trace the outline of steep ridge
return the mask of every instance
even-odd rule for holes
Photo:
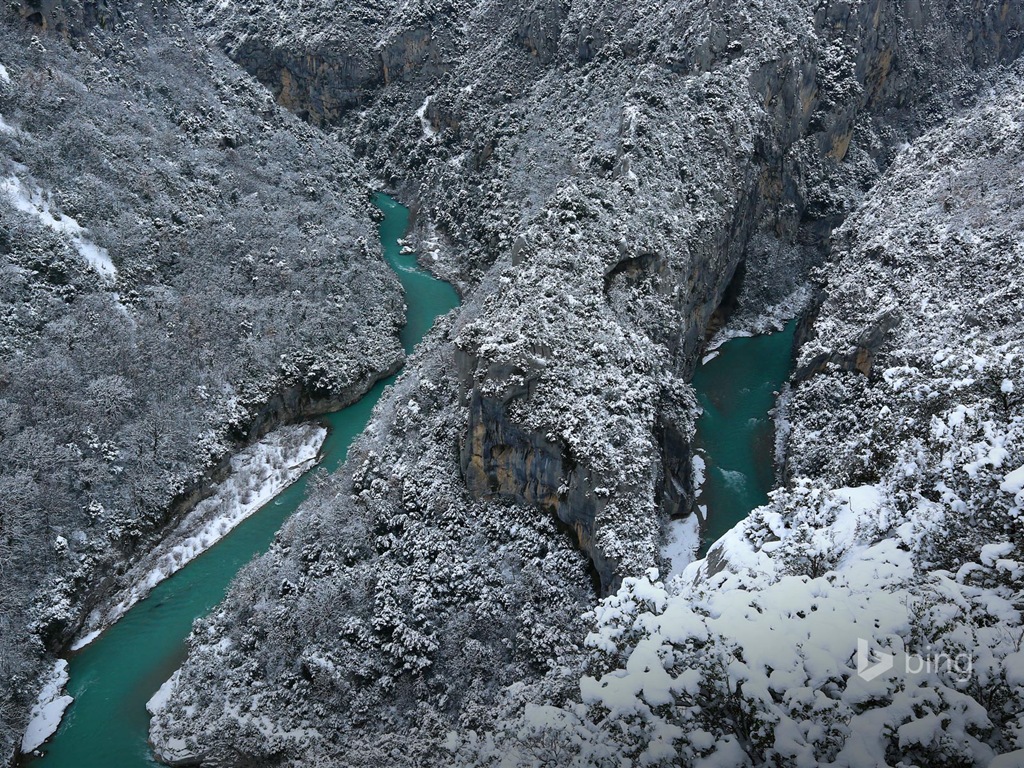
[[[756,315],[784,302],[826,253],[832,229],[857,207],[902,144],[973,100],[985,67],[1019,54],[1022,9],[1010,3],[878,2],[854,3],[697,3],[667,7],[579,4],[404,4],[393,11],[350,5],[347,23],[335,23],[327,7],[298,2],[275,9],[208,3],[202,22],[231,55],[277,91],[281,102],[350,139],[369,167],[416,199],[417,237],[426,264],[463,288],[467,303],[457,319],[430,337],[370,427],[359,461],[295,522],[202,631],[153,736],[159,748],[187,759],[415,764],[448,758],[443,736],[450,727],[480,732],[512,719],[496,704],[507,687],[515,704],[572,697],[588,661],[575,620],[589,599],[562,541],[553,537],[552,517],[569,526],[607,594],[658,564],[663,518],[690,510],[689,448],[695,402],[686,381],[711,319],[735,279],[742,281],[742,310]],[[274,723],[275,734],[303,731],[303,744],[267,738],[257,723]],[[283,578],[303,580],[303,594],[276,595]],[[512,548],[515,566],[491,570]]]
[[[783,431],[788,463],[786,482],[763,505],[671,584],[652,574],[630,579],[595,611],[587,641],[591,656],[568,703],[545,695],[548,684],[508,692],[497,732],[482,740],[469,732],[450,739],[454,765],[529,766],[540,756],[555,755],[562,765],[605,766],[623,759],[634,765],[986,766],[1008,768],[1024,761],[1021,572],[1024,504],[1024,407],[1021,357],[1024,353],[1021,139],[1024,135],[1024,66],[995,78],[978,104],[911,144],[837,233],[833,258],[817,273],[824,299],[801,360],[830,359],[788,394]],[[868,371],[844,363],[865,336],[886,326]]]
[[[469,488],[478,496],[501,495],[546,507],[579,532],[579,542],[595,561],[605,592],[655,558],[656,510],[675,516],[689,510],[687,444],[692,403],[675,379],[686,380],[709,321],[741,263],[750,303],[779,303],[823,256],[831,230],[846,215],[902,142],[970,96],[978,67],[1018,55],[1023,11],[1010,2],[969,9],[956,2],[897,3],[875,0],[860,3],[772,3],[756,9],[737,9],[730,3],[701,2],[669,7],[613,4],[405,4],[391,11],[353,4],[336,24],[325,7],[301,2],[239,14],[232,3],[207,4],[202,21],[231,55],[276,91],[280,102],[320,125],[339,127],[376,172],[407,189],[418,203],[419,244],[435,255],[429,266],[465,289],[501,272],[491,305],[479,308],[457,341],[471,415],[461,459]],[[632,415],[615,426],[614,402]],[[593,403],[599,381],[607,402]],[[624,404],[616,389],[641,402]]]

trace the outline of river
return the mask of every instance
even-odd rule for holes
[[[149,717],[144,705],[185,658],[185,641],[195,618],[205,615],[222,600],[234,576],[243,565],[268,548],[277,530],[304,498],[309,475],[305,475],[245,521],[212,548],[159,585],[120,620],[82,650],[69,656],[69,694],[75,698],[53,739],[43,747],[45,757],[24,760],[34,768],[138,768],[157,765],[147,744]],[[406,325],[400,339],[408,354],[439,317],[459,304],[458,296],[450,284],[433,278],[417,266],[415,255],[401,253],[398,240],[407,232],[409,211],[386,195],[376,194],[373,202],[385,215],[378,228],[384,255],[405,289],[407,309]],[[393,377],[378,383],[357,403],[326,417],[330,430],[319,466],[333,472],[344,462],[350,443],[365,428],[373,407],[389,384],[395,381]]]
[[[701,555],[706,554],[707,548],[758,506],[766,503],[774,482],[774,425],[770,412],[791,372],[793,343],[797,322],[793,319],[782,332],[730,339],[717,349],[717,354],[697,367],[692,382],[703,411],[697,423],[694,447],[705,462],[705,480],[697,498],[697,504],[707,508],[707,516],[701,531]]]

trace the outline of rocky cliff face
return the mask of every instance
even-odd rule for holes
[[[289,89],[288,104],[348,137],[369,167],[417,202],[417,239],[426,264],[461,287],[467,301],[454,326],[419,350],[415,373],[453,365],[416,419],[458,425],[450,448],[427,459],[409,454],[420,488],[451,492],[445,515],[456,509],[491,542],[469,560],[498,556],[496,533],[480,522],[511,508],[566,522],[596,568],[603,591],[657,563],[663,519],[689,510],[689,442],[694,408],[687,381],[709,321],[739,273],[741,306],[756,313],[778,302],[823,259],[832,230],[856,207],[903,142],[969,99],[980,80],[977,68],[1018,55],[1021,9],[1008,3],[963,9],[959,3],[870,1],[853,3],[778,2],[746,9],[722,1],[656,6],[614,3],[407,4],[392,13],[352,7],[364,24],[325,26],[326,8],[295,2],[285,6],[286,25],[261,5],[243,19],[231,5],[208,3],[198,15],[232,55],[278,92],[287,61],[362,62],[357,75],[317,76]],[[216,702],[201,702],[183,689],[158,723],[159,744],[186,733],[197,750],[255,749],[253,738],[209,737],[245,726],[230,710],[230,700],[250,689],[240,672],[217,673]],[[298,627],[286,617],[252,616],[237,595],[208,644],[204,641],[182,679],[197,681],[222,662],[215,645],[232,623]],[[427,565],[420,554],[387,550],[380,535],[372,561],[414,571]],[[371,491],[376,516],[391,521],[422,496],[392,497]],[[881,337],[870,332],[851,346],[850,367],[868,369]],[[284,546],[267,558],[268,584],[295,563]],[[450,673],[453,658],[429,649],[432,685]],[[349,753],[321,744],[322,753],[354,765],[366,758],[363,741]],[[404,392],[382,406],[379,424],[407,410]],[[431,725],[415,714],[417,749],[429,750]],[[325,729],[341,742],[352,737],[352,726],[332,717]],[[258,65],[235,53],[245,46],[275,51]],[[417,615],[435,631],[453,618],[429,611]],[[356,732],[368,739],[397,725],[377,724]],[[442,718],[462,718],[469,711],[448,702]],[[254,656],[272,667],[275,651],[263,647]],[[550,586],[564,596],[579,586],[573,581]],[[483,643],[494,652],[503,642],[490,636]]]
[[[566,448],[536,432],[524,430],[509,419],[505,408],[506,402],[472,392],[467,436],[461,447],[460,464],[469,492],[478,498],[502,496],[553,514],[571,529],[581,550],[589,557],[598,576],[600,591],[604,594],[615,590],[619,578],[614,560],[606,556],[595,540],[598,516],[606,504],[607,490],[599,487],[592,473],[571,463],[571,455]]]
[[[117,0],[18,0],[11,4],[11,9],[17,12],[22,19],[44,31],[56,33],[63,36],[76,37],[84,35],[94,28],[113,29],[122,18]]]
[[[587,327],[555,320],[523,331],[546,355],[516,356],[486,336],[487,351],[461,340],[470,367],[470,421],[461,459],[468,486],[479,495],[503,495],[549,509],[580,531],[582,546],[607,568],[618,559],[597,544],[607,502],[594,492],[604,487],[614,502],[616,480],[594,465],[623,463],[620,446],[584,449],[567,431],[582,418],[580,402],[545,372],[550,357],[575,358],[574,379],[598,378],[600,363],[579,358],[596,343],[602,323],[634,329],[648,339],[652,392],[661,374],[686,379],[729,281],[743,262],[748,284],[771,283],[776,273],[802,274],[823,256],[831,232],[889,160],[897,143],[932,121],[971,88],[971,68],[1017,56],[1022,9],[1006,4],[969,12],[944,2],[904,3],[876,1],[808,6],[790,2],[760,13],[738,12],[728,4],[696,3],[678,9],[544,2],[484,11],[423,4],[392,14],[350,10],[366,22],[359,28],[301,36],[296,30],[313,19],[297,5],[286,28],[257,14],[243,23],[226,6],[210,6],[204,19],[236,59],[280,93],[283,102],[314,120],[377,138],[358,141],[371,166],[418,197],[421,242],[437,251],[431,266],[469,290],[491,264],[516,283],[538,262],[551,278],[547,297],[524,286],[516,301],[484,312],[475,329],[521,323],[522,303],[575,301],[601,309],[604,320]],[[641,443],[646,480],[621,484],[623,498],[642,496],[669,515],[689,510],[685,425],[672,425],[654,396]],[[513,400],[520,412],[545,413],[534,429],[509,417]],[[609,546],[631,548],[636,535],[612,528]],[[640,544],[633,563],[649,562],[653,551]],[[239,52],[254,45],[274,53],[269,57]],[[864,352],[850,366],[867,368],[871,354]],[[757,297],[762,302],[783,299],[769,290]],[[609,586],[616,580],[611,569],[601,579]]]

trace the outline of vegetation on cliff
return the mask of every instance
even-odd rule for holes
[[[187,660],[156,705],[151,740],[164,759],[235,765],[535,765],[978,764],[1021,749],[1020,572],[1021,454],[1020,73],[992,74],[1021,51],[1024,10],[1014,3],[898,0],[641,3],[424,1],[399,4],[207,1],[187,10],[103,16],[103,29],[65,39],[10,23],[0,92],[5,270],[3,363],[4,541],[14,554],[0,659],[16,673],[5,721],[23,711],[28,669],[21,625],[33,619],[36,641],[59,642],[81,617],[83,588],[102,567],[118,568],[159,534],[167,504],[235,443],[272,394],[300,381],[340,398],[396,359],[397,288],[368,252],[359,196],[370,173],[401,190],[418,211],[414,240],[428,265],[463,289],[465,305],[426,338],[337,475],[323,478],[267,554],[243,569],[224,604],[195,627]],[[686,382],[708,331],[737,300],[744,324],[799,308],[809,278],[820,284],[780,433],[781,484],[770,501],[670,584],[657,579],[666,520],[689,512],[694,397]],[[268,92],[186,31],[193,23],[317,132],[278,111]],[[859,639],[875,661],[891,651],[895,666],[869,678],[858,675]],[[43,573],[69,600],[27,605]]]
[[[1024,132],[1024,67],[998,80],[977,106],[911,144],[836,235],[834,256],[817,274],[825,297],[799,361],[814,371],[789,392],[785,413],[786,478],[770,499],[674,581],[661,583],[654,572],[631,579],[592,612],[588,663],[572,704],[546,705],[542,687],[509,693],[509,713],[496,735],[468,733],[450,741],[458,761],[474,765],[617,765],[624,756],[632,765],[841,765],[1012,766],[1024,759],[1021,719],[1024,706],[1022,519],[1024,510],[1024,401],[1020,397],[1024,348],[1024,248],[1016,234],[1024,222],[1019,141]]]
[[[208,4],[203,21],[231,55],[312,120],[351,137],[367,165],[416,196],[424,260],[463,287],[467,301],[458,318],[425,342],[396,391],[382,402],[364,441],[365,458],[292,524],[280,544],[248,571],[223,609],[194,635],[192,653],[153,729],[154,741],[166,756],[293,762],[420,764],[427,760],[536,764],[698,761],[715,753],[719,764],[836,759],[870,718],[870,698],[843,698],[850,667],[841,647],[819,643],[836,679],[835,699],[799,698],[826,678],[790,675],[795,696],[785,701],[782,677],[759,686],[776,668],[743,645],[743,617],[757,612],[755,591],[781,582],[777,613],[749,626],[751,639],[810,609],[805,598],[842,565],[817,552],[831,536],[847,535],[855,505],[866,500],[883,509],[886,491],[851,493],[869,482],[798,468],[816,450],[849,471],[866,462],[850,444],[866,432],[845,422],[844,405],[862,383],[865,355],[886,340],[883,323],[850,340],[829,338],[827,302],[807,370],[831,364],[845,373],[814,376],[791,396],[789,486],[751,520],[769,519],[768,552],[754,552],[761,575],[727,563],[754,545],[718,549],[684,581],[664,587],[650,581],[666,516],[687,511],[693,400],[685,382],[712,316],[728,292],[738,287],[746,321],[784,302],[828,253],[833,229],[852,212],[874,205],[894,207],[881,176],[905,143],[964,108],[986,82],[982,67],[1017,55],[1019,11],[944,3],[779,3],[737,10],[730,2],[669,6],[578,4],[411,5],[367,15],[362,24],[323,28],[324,7],[295,3],[283,26],[261,5],[242,15],[233,4]],[[977,759],[1015,747],[1004,729],[981,733],[976,709],[956,721],[968,736],[931,739],[926,724],[946,722],[943,707],[972,706],[955,686],[926,713],[919,700],[898,699],[884,715],[906,730],[879,746],[885,759],[907,755]],[[518,590],[547,558],[569,558],[564,538],[533,551],[554,516],[565,523],[611,595],[587,620],[597,625],[591,639],[565,637],[587,606],[580,574],[567,567],[544,569],[543,600],[481,627],[488,604]],[[923,567],[891,537],[871,537],[848,550],[858,565],[835,590],[841,596],[878,588],[870,615]],[[450,604],[450,578],[431,564],[440,554],[423,543],[459,541],[459,573],[486,574],[501,591],[477,588]],[[293,601],[319,606],[331,588],[340,590],[330,621],[349,616],[358,628],[359,654],[342,630],[319,634]],[[834,393],[810,411],[837,425],[817,442],[799,420],[802,399],[830,385]],[[462,697],[451,690],[477,654],[500,662]],[[302,564],[296,544],[309,538],[337,565],[315,574]],[[567,640],[543,663],[529,662],[533,628]],[[340,521],[367,521],[372,504],[372,544],[348,534]],[[494,567],[523,541],[534,554],[512,568]],[[320,677],[304,659],[302,648],[317,658],[342,649]],[[880,562],[893,564],[885,581],[860,583]],[[886,274],[878,273],[867,305],[877,310]],[[804,727],[822,707],[829,724],[821,734]],[[488,520],[513,520],[516,542]],[[667,607],[681,624],[657,634]],[[895,472],[879,458],[866,460],[877,473]],[[287,651],[269,638],[294,638]],[[729,593],[708,609],[717,587]]]
[[[376,251],[365,192],[368,183],[344,146],[279,109],[260,85],[194,36],[177,9],[120,10],[115,24],[52,30],[54,16],[24,22],[15,9],[5,7],[0,26],[0,532],[0,754],[9,755],[33,700],[41,658],[67,641],[92,607],[108,597],[129,563],[149,549],[219,468],[226,455],[251,439],[250,427],[296,412],[313,398],[348,401],[402,358],[397,334],[402,315],[400,289]]]

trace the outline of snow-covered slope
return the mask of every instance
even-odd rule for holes
[[[665,517],[688,511],[693,397],[685,381],[720,302],[742,282],[741,304],[754,316],[783,300],[825,254],[832,229],[854,210],[903,143],[973,100],[981,66],[1017,54],[1020,6],[950,2],[581,3],[482,3],[322,4],[296,3],[206,3],[200,10],[214,38],[298,112],[349,137],[367,164],[416,202],[426,260],[467,292],[460,316],[426,341],[397,389],[381,402],[352,468],[329,485],[290,526],[272,552],[247,571],[223,607],[194,635],[192,653],[154,722],[153,740],[164,753],[220,761],[416,765],[462,758],[489,760],[489,732],[510,760],[517,759],[517,706],[527,701],[560,704],[577,695],[584,670],[597,679],[625,659],[593,660],[578,626],[593,598],[553,518],[590,560],[600,593],[632,588],[659,562]],[[817,479],[841,490],[830,504],[847,526],[878,477]],[[568,748],[544,730],[523,736],[527,758],[558,763]],[[605,740],[596,686],[589,687],[580,727]],[[871,558],[893,558],[893,584],[918,566],[890,542]],[[630,743],[611,744],[616,755],[646,750],[651,735],[623,720]],[[847,423],[828,436],[834,444],[860,432]],[[706,570],[728,578],[719,552]],[[655,707],[669,708],[664,687],[653,691]],[[736,544],[755,564],[768,555]],[[641,674],[652,658],[641,654],[634,665]],[[706,694],[731,707],[721,688]]]
[[[450,354],[440,359],[414,358],[389,396],[379,402],[367,432],[351,447],[346,468],[322,482],[279,534],[272,551],[242,571],[225,602],[194,631],[189,662],[178,673],[152,723],[151,738],[158,755],[170,760],[229,760],[240,751],[259,763],[282,755],[304,764],[329,764],[342,758],[358,764],[431,764],[443,759],[438,739],[450,725],[448,711],[463,712],[468,722],[488,722],[494,694],[505,686],[540,676],[564,652],[568,659],[584,629],[581,612],[594,599],[586,562],[549,517],[513,504],[474,501],[458,473],[456,440],[466,424],[451,393],[457,368]],[[436,343],[451,328],[441,327],[427,340]]]
[[[788,399],[787,478],[768,503],[712,547],[709,556],[666,584],[649,574],[628,580],[592,614],[588,667],[572,703],[543,707],[544,687],[509,692],[509,718],[497,736],[465,733],[451,739],[455,760],[474,765],[535,765],[539,755],[556,755],[561,765],[667,765],[734,766],[1009,766],[1024,763],[1024,580],[1024,400],[1020,397],[1024,348],[1024,186],[1024,81],[1021,68],[992,85],[980,104],[910,145],[838,233],[833,260],[818,273],[826,295],[801,356],[805,375]]]
[[[232,57],[268,85],[287,107],[346,136],[371,168],[417,203],[418,232],[432,268],[468,291],[457,340],[469,400],[469,433],[460,456],[467,483],[476,497],[497,494],[548,508],[579,533],[579,544],[592,557],[604,589],[655,564],[660,513],[679,514],[687,505],[689,398],[684,383],[709,323],[737,274],[746,287],[746,309],[756,314],[787,297],[824,253],[830,231],[852,209],[900,144],[972,96],[979,65],[1014,57],[1023,42],[1011,32],[1024,20],[1024,8],[948,1],[827,3],[779,0],[741,8],[720,0],[681,3],[441,2],[331,4],[293,1],[283,3],[203,3],[195,15]]]
[[[102,612],[113,591],[127,585],[126,567],[145,553],[229,470],[228,455],[259,437],[276,423],[353,399],[402,358],[397,332],[403,316],[399,284],[379,256],[366,192],[370,183],[345,146],[277,107],[262,86],[194,35],[176,4],[47,3],[7,3],[0,11],[0,563],[0,762],[6,761],[20,737],[49,655],[68,642],[92,608]]]

